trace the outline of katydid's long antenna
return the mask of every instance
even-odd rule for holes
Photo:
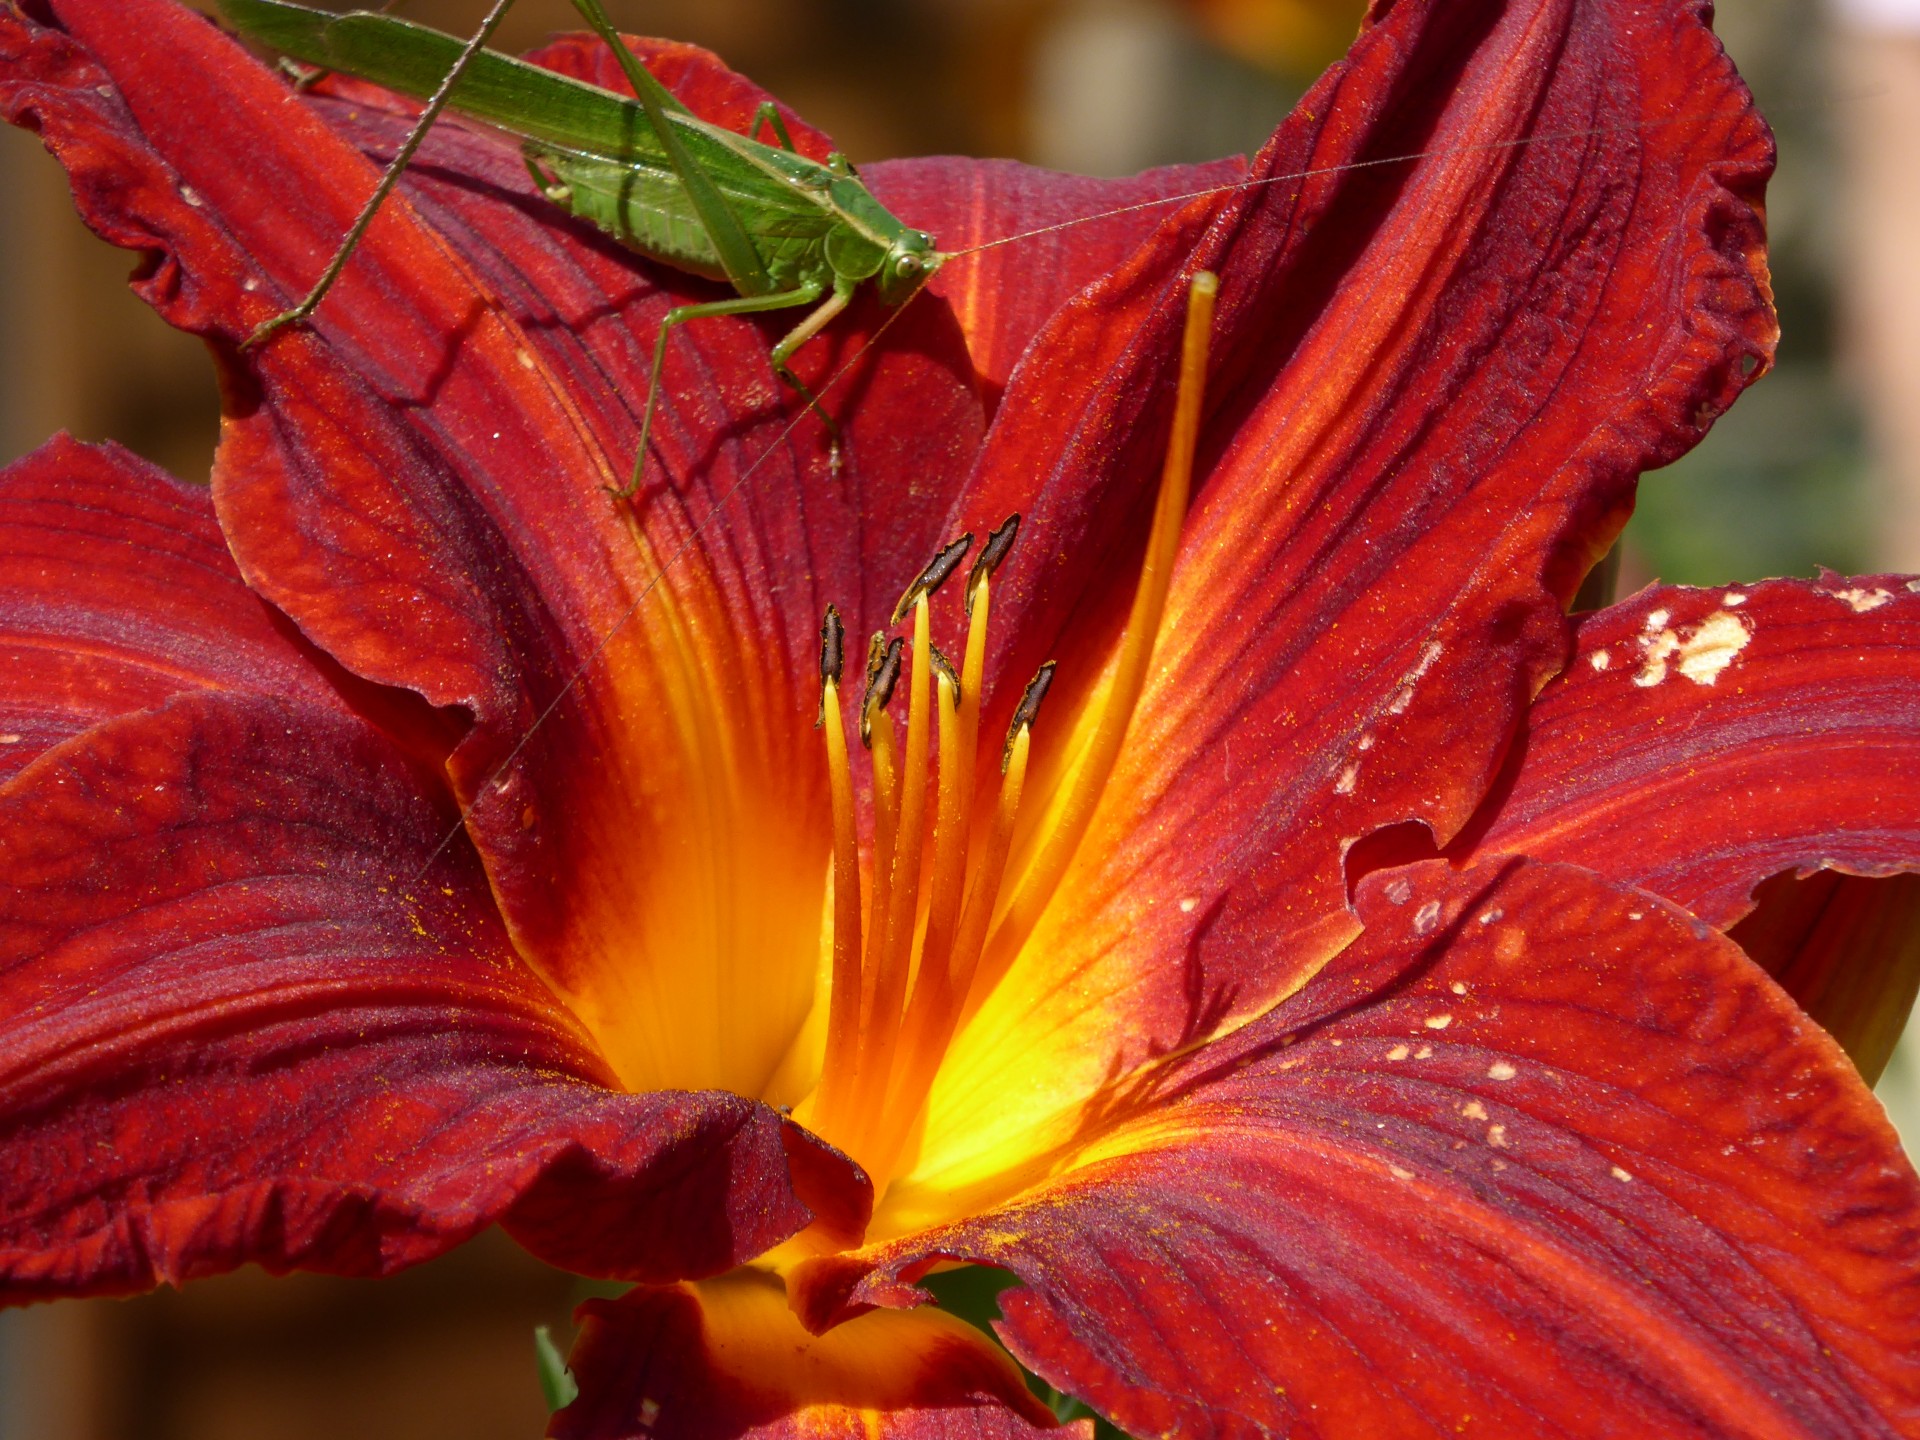
[[[1028,240],[1084,224],[1140,212],[1287,182],[1464,154],[1526,148],[1536,144],[1593,138],[1613,134],[1637,134],[1708,117],[1705,111],[1638,122],[1532,134],[1500,140],[1441,147],[1305,169],[1257,178],[1249,178],[1115,207],[943,253],[951,261],[1017,242]]]

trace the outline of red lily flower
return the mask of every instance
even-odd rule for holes
[[[0,476],[0,633],[12,666],[0,758],[0,1299],[125,1292],[240,1265],[386,1273],[498,1223],[554,1264],[643,1283],[587,1313],[561,1435],[1020,1434],[1050,1421],[986,1337],[926,1308],[915,1281],[948,1258],[1012,1270],[1001,1337],[1030,1368],[1142,1434],[1920,1435],[1920,1185],[1854,1067],[1800,1000],[1873,1068],[1906,973],[1876,970],[1864,942],[1904,904],[1920,847],[1920,598],[1899,578],[1654,593],[1573,623],[1563,606],[1627,515],[1637,474],[1684,451],[1772,353],[1759,204],[1771,142],[1694,4],[1590,0],[1385,6],[1253,164],[1255,185],[955,259],[868,351],[883,314],[861,311],[810,359],[841,382],[845,473],[766,368],[767,325],[710,323],[676,337],[651,489],[617,504],[657,317],[702,283],[649,269],[531,197],[512,146],[457,124],[441,129],[309,331],[236,348],[316,272],[406,121],[386,97],[341,79],[301,97],[170,0],[44,0],[0,14],[0,107],[44,133],[96,230],[151,257],[137,283],[170,321],[209,338],[228,401],[211,498],[115,451],[57,441]],[[985,584],[913,609],[916,660],[891,779],[836,755],[857,714],[835,687],[818,736],[817,627],[830,601],[865,636],[944,541],[1017,512],[1023,539]],[[950,249],[1220,182],[1235,166],[1100,183],[943,159],[873,167],[875,193]],[[649,60],[698,112],[742,123],[761,96],[697,50],[655,44]],[[1182,341],[1190,274],[1221,276],[1210,356]],[[1053,657],[1057,692],[996,760],[1028,674]],[[1762,880],[1824,866],[1824,910]],[[604,80],[606,57],[565,41],[547,59]],[[961,687],[929,679],[929,636],[962,659]]]

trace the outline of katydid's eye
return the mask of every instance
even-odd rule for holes
[[[901,273],[910,274],[917,272],[921,267],[922,262],[919,257],[910,254],[901,257],[898,261],[897,268]]]

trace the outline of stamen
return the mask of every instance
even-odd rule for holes
[[[983,583],[996,571],[1011,549],[1019,529],[1021,518],[1016,511],[991,533],[981,553],[976,559],[968,577],[965,600],[965,613],[971,620],[976,595]]]
[[[876,632],[869,644],[866,693],[863,701],[860,733],[863,744],[871,748],[873,720],[889,703],[901,669],[902,640],[897,637],[888,642],[882,633]]]
[[[901,794],[895,765],[895,727],[890,713],[876,707],[869,713],[875,811],[875,837],[871,896],[866,918],[864,957],[861,973],[861,1018],[857,1038],[866,1036],[875,1008],[875,992],[886,940]],[[845,1056],[848,1067],[858,1069],[861,1044]]]
[[[900,1053],[900,1063],[888,1094],[886,1125],[868,1163],[877,1184],[889,1177],[924,1102],[961,1016],[961,1006],[972,985],[998,895],[1018,815],[1030,748],[1032,724],[1051,681],[1055,662],[1048,661],[1029,684],[1012,723],[1004,748],[1003,780],[988,843],[975,872],[959,930],[951,950],[938,956],[930,943],[926,951]]]
[[[973,541],[973,534],[969,531],[942,548],[905,590],[892,613],[890,624],[899,624],[921,599],[931,597],[957,568]]]
[[[1003,749],[1002,774],[1008,773],[1013,747],[1018,737],[1029,729],[1051,686],[1057,662],[1051,660],[1043,664],[1027,686],[1010,722],[1009,733]]]
[[[956,706],[962,693],[962,683],[960,674],[949,658],[936,646],[929,646],[929,660],[936,679],[951,686]]]
[[[1001,923],[994,933],[986,984],[996,980],[1031,933],[1079,847],[1116,760],[1145,681],[1164,610],[1188,501],[1203,395],[1210,329],[1219,280],[1208,271],[1196,272],[1190,286],[1174,419],[1143,565],[1110,686],[1102,703],[1094,734],[1074,770],[1041,818],[1039,832],[1046,837],[1017,883]]]
[[[842,674],[844,662],[844,626],[836,606],[828,604],[821,630],[820,676],[823,686],[820,710],[816,718],[816,730],[822,727],[826,707],[826,688],[830,685],[836,689]]]
[[[833,832],[834,933],[827,1047],[821,1075],[817,1113],[822,1117],[839,1116],[845,1109],[854,1073],[842,1057],[852,1057],[857,1051],[861,996],[861,898],[851,776],[838,687],[844,660],[844,631],[837,608],[829,605],[822,629],[821,667],[822,681],[821,714],[826,739]]]

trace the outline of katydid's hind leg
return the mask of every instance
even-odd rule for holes
[[[763,125],[772,130],[781,148],[797,154],[797,149],[775,102],[768,100],[760,104],[746,133],[748,139],[757,141]]]
[[[836,276],[833,293],[774,346],[769,357],[776,374],[797,392],[825,425],[829,436],[829,457],[831,470],[837,477],[842,467],[841,426],[827,411],[808,386],[787,365],[791,357],[848,306],[854,293],[854,282]]]
[[[659,395],[668,335],[673,328],[690,320],[720,316],[759,313],[809,304],[818,299],[824,287],[817,282],[790,291],[677,307],[669,311],[662,321],[656,336],[651,370],[631,477],[625,487],[609,487],[617,499],[629,499],[638,490],[643,478],[651,426]]]
[[[482,22],[419,115],[407,137],[355,219],[322,274],[300,303],[258,325],[241,345],[244,350],[255,347],[285,327],[308,320],[339,277],[388,195],[392,192],[440,113],[444,110],[460,78],[504,18],[514,0],[494,0]]]

